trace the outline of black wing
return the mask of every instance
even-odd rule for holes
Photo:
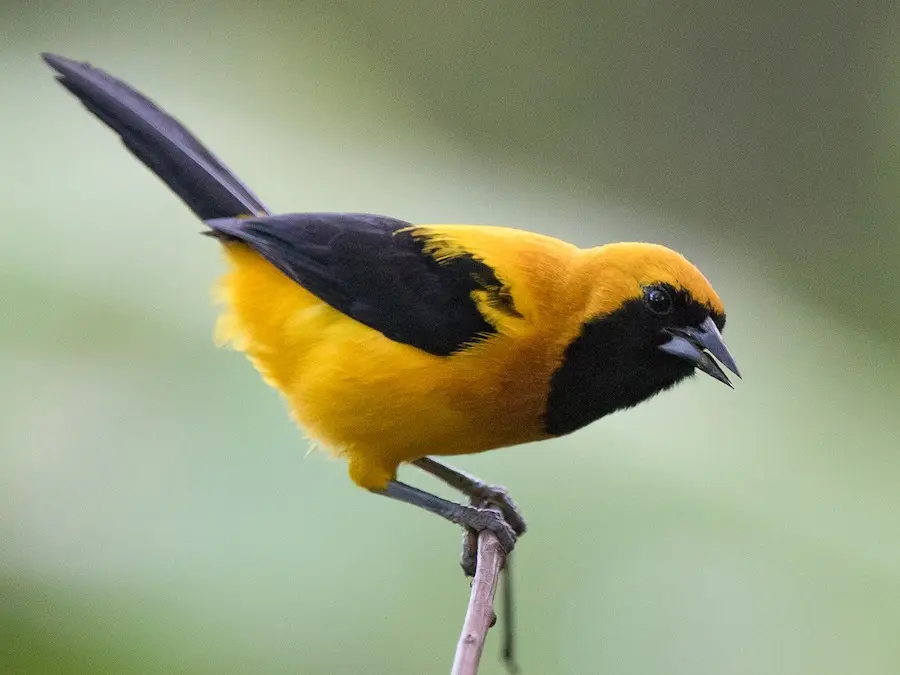
[[[265,206],[225,165],[201,144],[184,126],[126,83],[88,64],[51,54],[42,54],[44,60],[59,73],[58,81],[81,101],[85,107],[118,133],[126,147],[141,161],[153,171],[202,219],[264,214],[269,212]]]
[[[407,230],[409,223],[381,216],[362,214],[319,213],[315,214],[292,214],[242,219],[220,219],[208,221],[213,236],[224,239],[236,239],[250,246],[290,278],[339,311],[397,341],[436,355],[446,356],[497,331],[479,311],[471,296],[473,290],[484,290],[498,298],[495,306],[506,306],[514,313],[508,290],[498,280],[492,268],[470,256],[460,256],[440,263],[424,251],[422,243]]]

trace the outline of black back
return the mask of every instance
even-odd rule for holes
[[[497,331],[485,319],[470,296],[474,290],[486,291],[492,308],[518,316],[508,289],[497,278],[492,268],[467,254],[440,262],[423,250],[422,241],[409,232],[410,224],[396,219],[367,214],[317,213],[313,214],[291,214],[241,219],[223,219],[206,221],[216,237],[241,241],[251,247],[290,278],[339,311],[397,341],[436,355],[446,356]]]

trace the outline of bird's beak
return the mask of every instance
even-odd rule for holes
[[[737,366],[712,318],[708,317],[699,327],[694,327],[667,329],[671,339],[658,347],[661,351],[693,363],[698,369],[729,386],[733,386],[728,377],[722,369],[710,355],[715,356],[721,363],[738,377],[740,376]]]

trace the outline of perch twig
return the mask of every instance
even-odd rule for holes
[[[497,620],[493,608],[493,603],[499,580],[500,573],[505,561],[506,553],[493,533],[485,530],[478,535],[478,549],[476,573],[471,585],[470,598],[455,655],[451,675],[476,675],[488,631]]]

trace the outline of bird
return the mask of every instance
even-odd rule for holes
[[[280,391],[293,418],[313,440],[347,462],[349,478],[362,489],[422,508],[472,532],[492,531],[507,553],[526,529],[520,510],[507,491],[451,466],[438,457],[478,453],[568,435],[612,413],[635,406],[700,371],[732,387],[723,366],[740,378],[738,368],[721,335],[727,317],[721,299],[703,274],[681,254],[660,244],[618,241],[585,249],[543,234],[502,226],[410,223],[397,218],[363,213],[274,213],[181,123],[127,83],[88,63],[44,53],[60,84],[119,136],[128,150],[152,171],[194,212],[223,250],[228,269],[215,288],[224,309],[215,326],[216,340],[244,353],[267,384]],[[399,466],[415,465],[473,500],[469,504],[448,500],[397,479]],[[473,574],[471,550],[462,563]]]

